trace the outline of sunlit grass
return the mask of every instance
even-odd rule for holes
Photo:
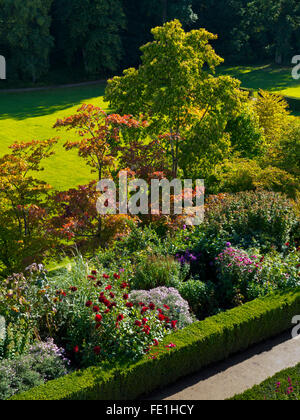
[[[226,74],[241,80],[243,87],[256,90],[263,89],[289,96],[300,98],[300,80],[294,80],[292,77],[292,67],[281,67],[268,64],[270,65],[250,66],[223,66],[218,69],[218,74]]]
[[[0,93],[0,157],[9,152],[8,146],[16,141],[29,141],[33,139],[41,140],[54,137],[60,137],[59,143],[55,148],[56,154],[44,163],[45,171],[41,173],[41,177],[56,189],[62,190],[79,185],[84,184],[91,180],[93,177],[90,173],[90,169],[85,165],[84,161],[77,156],[76,151],[65,151],[63,145],[67,139],[75,138],[75,135],[71,132],[60,131],[58,132],[52,128],[57,119],[70,115],[75,112],[81,103],[90,103],[107,109],[107,104],[103,102],[104,84],[99,84],[90,86],[62,89],[54,89],[42,91],[15,93]]]

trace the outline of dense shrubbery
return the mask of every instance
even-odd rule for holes
[[[154,213],[147,215],[100,215],[95,208],[100,192],[95,189],[96,181],[68,191],[50,194],[50,187],[33,174],[41,171],[43,159],[52,155],[53,140],[13,144],[12,153],[0,159],[0,259],[3,280],[0,284],[0,357],[12,378],[0,377],[3,398],[28,386],[34,385],[65,373],[61,360],[44,358],[35,348],[50,339],[64,349],[74,369],[99,364],[109,369],[141,359],[147,354],[155,359],[161,341],[171,332],[188,326],[189,331],[200,332],[190,324],[265,295],[297,288],[299,284],[299,216],[297,206],[299,172],[298,141],[299,126],[289,116],[286,103],[274,95],[261,92],[257,102],[250,101],[246,93],[240,90],[238,81],[215,74],[215,67],[223,61],[209,45],[215,36],[204,30],[186,33],[177,20],[152,30],[155,40],[143,47],[143,65],[111,80],[105,93],[113,108],[123,110],[127,115],[109,114],[92,105],[83,105],[73,116],[56,121],[55,128],[73,129],[80,140],[67,142],[64,147],[68,150],[75,148],[100,181],[105,177],[117,181],[119,172],[125,168],[129,179],[141,177],[147,181],[183,177],[206,176],[208,193],[220,193],[206,196],[206,216],[203,224],[195,227],[189,225],[186,215]],[[226,334],[218,334],[210,330],[205,336],[209,345],[217,344],[216,348],[202,349],[204,360],[211,362],[227,352],[222,350]],[[229,328],[230,350],[243,348],[242,342],[251,343],[246,326],[242,337],[236,335],[236,323],[225,316],[218,318]],[[264,321],[263,332],[257,332],[261,339],[286,327],[285,315],[275,325],[271,324],[272,310],[262,313],[253,305]],[[64,252],[73,257],[68,267],[49,273],[41,263]],[[196,346],[191,346],[192,359],[200,366]],[[184,191],[172,195],[172,205]],[[258,320],[247,318],[246,324],[252,326]],[[170,72],[165,72],[166,60],[170,63]],[[192,188],[188,190],[194,198],[197,190]],[[174,347],[171,342],[164,350],[169,351]],[[287,150],[291,164],[284,158]],[[14,374],[11,360],[16,361]],[[295,201],[279,193],[283,191]],[[195,344],[203,339],[195,336]],[[74,258],[74,247],[79,251]]]
[[[254,246],[258,246],[266,249],[275,246],[280,249],[291,239],[295,233],[299,223],[297,219],[293,205],[290,201],[278,194],[261,191],[249,192],[234,194],[236,195],[219,196],[210,199],[207,210],[205,223],[207,227],[206,232],[213,237],[218,236],[222,237],[235,245],[241,245],[247,247]]]
[[[16,393],[26,391],[47,381],[58,378],[67,374],[69,366],[69,360],[65,358],[63,349],[59,349],[53,342],[51,339],[46,342],[37,343],[30,347],[27,353],[12,359],[0,359],[0,400],[4,400],[7,399]]]
[[[237,0],[233,2],[229,0],[172,0],[166,1],[154,0],[150,3],[146,0],[67,0],[63,2],[59,0],[35,1],[30,0],[16,1],[12,5],[9,0],[1,0],[0,26],[1,52],[5,53],[9,59],[10,74],[16,79],[35,80],[48,71],[51,63],[51,69],[65,67],[88,74],[105,76],[108,72],[118,71],[125,66],[131,67],[139,62],[139,46],[149,41],[149,29],[175,18],[179,19],[187,27],[197,29],[204,27],[220,36],[215,45],[218,51],[235,62],[275,61],[280,64],[284,62],[290,64],[290,58],[298,53],[299,7],[297,0],[274,0],[271,7],[264,0]]]

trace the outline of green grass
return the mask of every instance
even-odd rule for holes
[[[0,91],[0,157],[9,152],[8,146],[16,141],[30,141],[35,138],[40,140],[60,136],[59,144],[55,148],[56,154],[44,163],[45,171],[39,176],[59,191],[89,182],[93,177],[82,159],[78,158],[76,151],[66,152],[63,148],[64,142],[68,139],[75,139],[75,134],[62,131],[58,132],[52,128],[57,119],[70,115],[75,112],[79,105],[85,102],[107,108],[103,100],[105,84],[94,85],[60,89],[52,89],[41,91],[13,93],[4,93]],[[241,80],[244,87],[255,89],[261,88],[294,96],[300,97],[300,81],[294,81],[291,76],[291,68],[282,68],[269,65],[265,66],[254,66],[250,67],[240,66],[235,67],[221,66],[218,73],[228,74]]]
[[[256,90],[263,89],[282,94],[282,95],[300,98],[300,80],[294,80],[292,77],[292,67],[281,67],[273,65],[263,65],[259,66],[221,66],[218,70],[218,74],[226,74],[241,80],[243,87]]]
[[[278,373],[273,377],[268,379],[261,384],[256,386],[242,394],[235,396],[232,400],[300,400],[300,363],[294,368],[287,369]]]
[[[56,154],[44,163],[45,171],[41,173],[41,177],[56,189],[62,190],[89,182],[93,177],[82,159],[78,157],[76,151],[64,151],[63,145],[67,139],[75,138],[74,134],[70,132],[60,131],[58,132],[52,128],[57,119],[70,115],[75,112],[80,104],[85,103],[91,103],[106,109],[108,105],[104,103],[103,98],[105,84],[98,84],[89,86],[61,89],[51,89],[42,91],[15,93],[0,93],[0,157],[9,152],[8,146],[17,141],[30,141],[34,139],[41,140],[54,137],[60,137],[59,143],[55,148]]]

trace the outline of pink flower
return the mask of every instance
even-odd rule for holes
[[[176,346],[176,344],[172,343],[170,343],[170,344],[165,347],[168,348],[175,348]]]

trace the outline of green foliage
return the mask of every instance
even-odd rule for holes
[[[254,110],[257,115],[259,120],[259,124],[263,131],[266,141],[266,145],[269,146],[273,145],[278,141],[285,130],[287,123],[288,125],[289,118],[288,103],[280,96],[275,94],[260,90],[258,99],[254,102]]]
[[[199,167],[203,168],[203,177],[207,166],[211,167],[230,152],[230,136],[225,131],[227,121],[237,116],[242,106],[247,100],[247,94],[240,91],[238,81],[226,76],[215,77],[215,69],[223,60],[215,52],[210,44],[217,37],[203,29],[185,32],[178,19],[152,30],[154,41],[142,46],[141,66],[137,69],[126,69],[122,77],[116,77],[108,81],[105,98],[109,101],[112,107],[123,113],[129,113],[135,115],[144,114],[149,121],[149,133],[154,136],[160,135],[161,142],[168,155],[173,177],[177,175],[179,168],[193,176],[196,170],[199,175]]]
[[[243,350],[254,344],[267,339],[290,328],[291,320],[298,312],[300,301],[300,293],[298,289],[293,292],[287,292],[254,301],[243,306],[194,324],[168,337],[164,344],[169,344],[171,339],[176,347],[168,351],[160,351],[154,358],[146,357],[137,363],[125,366],[120,366],[110,369],[106,366],[101,366],[74,373],[63,378],[53,381],[12,398],[16,400],[74,400],[78,399],[91,400],[102,400],[135,399],[156,389],[169,384],[212,363],[223,360],[230,355]]]
[[[263,401],[294,400],[300,400],[300,388],[299,384],[300,378],[300,364],[299,364],[293,368],[286,369],[278,373],[271,378],[268,379],[259,385],[254,386],[252,389],[248,390],[242,394],[234,396],[231,400],[259,400]]]
[[[248,105],[245,109],[241,114],[232,120],[229,121],[227,125],[227,130],[230,134],[231,142],[233,151],[241,158],[246,158],[251,159],[256,157],[262,155],[264,151],[265,141],[262,128],[260,127],[257,115],[253,111],[253,107]]]
[[[248,253],[240,249],[228,247],[216,258],[217,263],[217,267],[218,285],[217,283],[218,299],[223,307],[230,307],[233,305],[238,305],[262,296],[273,293],[276,290],[285,290],[294,288],[299,286],[299,277],[300,273],[299,268],[300,259],[296,249],[291,249],[289,253],[279,254],[274,251],[263,256],[256,250],[249,250]],[[286,247],[288,250],[289,244]]]
[[[50,15],[50,11],[53,0],[18,0],[14,1],[6,0],[0,0],[0,35],[1,43],[7,49],[8,57],[8,67],[10,72],[14,73],[16,78],[26,79],[30,79],[34,82],[43,74],[47,72],[49,68],[49,58],[50,50],[53,45],[53,38],[50,34],[51,19]]]
[[[299,180],[300,174],[300,125],[297,120],[293,120],[288,124],[286,125],[285,129],[276,145],[268,152],[266,154],[266,159],[274,166],[278,167],[283,170],[289,173],[295,177]]]
[[[124,27],[125,21],[121,0],[90,0],[86,1],[78,0],[69,0],[62,2],[58,0],[54,3],[55,17],[55,23],[58,34],[58,48],[65,52],[65,59],[69,65],[78,63],[78,58],[82,59],[86,73],[99,73],[103,74],[109,71],[114,71],[118,68],[123,52],[120,34]]]
[[[263,249],[269,248],[273,245],[282,250],[283,243],[284,244],[290,240],[299,223],[292,202],[279,194],[270,192],[260,191],[254,192],[245,192],[232,195],[218,196],[215,201],[212,198],[206,213],[205,228],[206,235],[223,238],[224,244],[228,241],[235,245],[241,245],[244,247],[260,247]]]
[[[209,282],[205,283],[198,280],[191,279],[187,281],[182,283],[177,286],[180,294],[186,300],[187,300],[193,312],[197,317],[199,319],[203,319],[207,317],[215,314],[218,310],[218,306],[215,295],[215,287],[213,283]]]
[[[4,359],[13,360],[27,352],[32,341],[33,337],[33,330],[29,329],[27,324],[24,320],[20,320],[15,323],[7,323],[5,333],[5,339],[0,341],[0,361]]]
[[[224,161],[215,168],[215,173],[208,182],[208,190],[217,193],[225,192],[234,193],[245,191],[253,191],[259,189],[267,191],[272,191],[281,193],[286,195],[290,198],[295,199],[299,190],[299,184],[294,176],[282,169],[273,166],[261,167],[258,161],[245,159],[233,159]]]
[[[11,360],[7,359],[0,362],[0,400],[5,400],[19,392],[23,392],[42,384],[47,381],[58,378],[67,374],[67,370],[68,360],[64,358],[63,353],[55,346],[51,340],[46,343],[37,343],[28,350],[28,353]]]
[[[167,256],[154,256],[148,255],[142,257],[140,261],[137,264],[131,284],[132,289],[137,290],[148,290],[153,289],[160,286],[167,286],[171,284],[173,279],[179,279],[181,269],[180,264],[171,257]]]

